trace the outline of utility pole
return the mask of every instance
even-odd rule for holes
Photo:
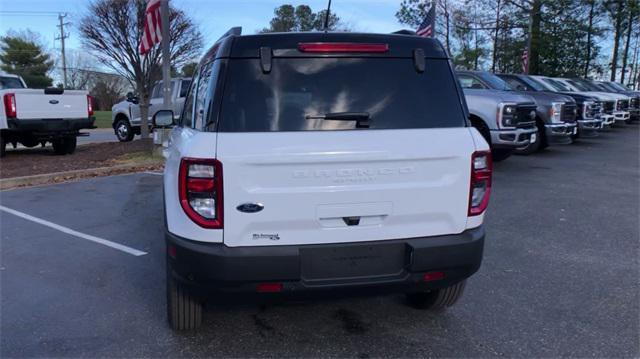
[[[161,0],[161,6],[162,44],[161,42],[162,50],[162,61],[163,95],[163,105],[164,109],[170,110],[172,109],[171,102],[171,92],[172,86],[171,86],[170,63],[170,35],[169,12],[169,0]]]
[[[64,32],[64,26],[71,24],[63,21],[67,14],[67,13],[57,15],[59,20],[59,25],[56,26],[60,28],[60,36],[55,38],[56,40],[60,40],[61,42],[62,65],[63,73],[63,82],[65,89],[67,86],[67,69],[66,65],[65,46],[65,39],[70,36]]]

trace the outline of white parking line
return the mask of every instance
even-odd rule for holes
[[[143,173],[147,174],[156,175],[162,176],[164,174],[161,172],[156,172],[146,171]]]
[[[117,243],[97,237],[79,232],[74,230],[30,215],[4,206],[0,205],[0,210],[39,224],[55,229],[64,233],[112,248],[135,256],[141,256],[147,254],[147,252],[142,251]]]

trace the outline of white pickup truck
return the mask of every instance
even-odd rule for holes
[[[44,146],[48,142],[52,143],[54,151],[58,154],[72,154],[75,150],[79,130],[93,127],[94,120],[92,99],[86,91],[66,90],[56,88],[38,89],[28,89],[24,81],[19,76],[3,74],[0,77],[0,95],[3,101],[0,111],[0,156],[4,156],[6,146],[9,142],[16,148],[18,143],[26,147]]]

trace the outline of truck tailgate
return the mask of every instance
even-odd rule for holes
[[[17,90],[15,92],[17,115],[18,120],[41,119],[75,119],[88,117],[87,98],[87,93],[84,91],[66,91],[62,94],[45,94],[43,90]]]

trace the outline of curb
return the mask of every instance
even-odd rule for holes
[[[141,164],[119,165],[107,167],[102,167],[87,169],[67,171],[36,175],[10,178],[0,179],[0,190],[4,190],[16,188],[64,182],[71,180],[92,177],[99,177],[127,173],[141,172],[163,168],[163,163],[150,163],[148,164]]]

